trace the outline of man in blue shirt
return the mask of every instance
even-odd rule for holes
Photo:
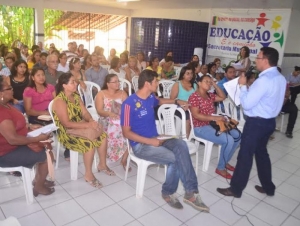
[[[267,149],[267,145],[270,135],[274,132],[276,124],[275,119],[282,107],[285,94],[286,81],[282,74],[276,68],[279,56],[278,52],[276,49],[269,47],[262,47],[256,58],[256,64],[257,70],[261,71],[258,80],[257,78],[248,90],[246,86],[247,80],[244,74],[239,77],[239,83],[241,87],[240,99],[246,116],[248,116],[243,130],[240,149],[237,163],[229,188],[217,188],[218,192],[226,196],[233,196],[237,198],[241,197],[243,191],[247,184],[252,166],[254,154],[256,160],[258,176],[260,180],[261,186],[256,185],[255,188],[259,193],[265,193],[269,196],[273,196],[275,192],[275,186],[272,181],[271,170],[271,164]]]
[[[157,140],[158,135],[155,123],[155,115],[154,108],[160,104],[187,104],[187,102],[179,100],[164,99],[155,97],[153,93],[156,92],[158,84],[157,73],[150,70],[143,70],[139,76],[138,85],[139,90],[127,98],[122,104],[121,119],[121,124],[124,137],[128,138],[134,154],[139,158],[154,162],[158,164],[163,164],[168,165],[166,179],[162,187],[162,197],[172,208],[181,209],[184,207],[174,195],[178,187],[179,179],[181,179],[186,192],[184,196],[183,201],[195,208],[197,210],[209,212],[209,208],[203,203],[199,194],[197,178],[193,167],[189,153],[189,150],[185,141],[179,139]]]
[[[217,84],[222,90],[225,94],[227,96],[228,94],[225,88],[224,87],[224,83],[225,83],[235,78],[236,72],[234,67],[232,66],[227,66],[225,69],[225,74],[224,78],[217,83]]]
[[[97,84],[102,88],[104,84],[104,81],[108,73],[108,71],[100,66],[99,60],[97,55],[92,54],[91,57],[91,61],[92,67],[86,70],[85,73],[87,80],[93,82]]]

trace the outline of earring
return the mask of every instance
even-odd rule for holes
[[[3,97],[2,95],[1,100],[3,103]]]

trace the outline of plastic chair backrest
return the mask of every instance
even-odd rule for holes
[[[175,113],[176,111],[180,112],[181,116],[181,129],[180,127],[181,134],[181,138],[185,140],[186,140],[186,118],[185,111],[181,108],[174,104],[164,104],[159,107],[158,112],[158,116],[161,127],[161,130],[163,134],[177,136],[176,132]]]
[[[165,98],[169,99],[170,97],[170,95],[172,87],[175,83],[174,81],[168,80],[163,80],[165,79],[159,81],[159,85],[161,84],[163,88],[163,92],[162,94],[163,98]],[[160,87],[161,86],[158,86],[157,91],[157,92],[159,95],[160,96],[161,96]]]
[[[78,88],[78,92],[82,100],[85,104],[86,108],[91,107],[95,107],[94,100],[93,92],[93,88],[97,88],[97,94],[101,89],[99,85],[93,82],[88,81],[84,81],[86,85],[86,90],[81,89],[79,84]]]
[[[137,92],[138,90],[138,82],[139,76],[134,76],[132,79],[132,83],[134,91]]]
[[[120,84],[120,90],[124,90],[124,86],[126,83],[128,90],[128,95],[130,96],[132,93],[131,87],[131,83],[126,79],[122,78],[119,78]]]

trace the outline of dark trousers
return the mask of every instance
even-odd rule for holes
[[[298,94],[300,93],[300,86],[295,86],[297,87],[290,87],[291,98],[291,102],[294,104]]]
[[[289,100],[287,100],[287,101],[283,106],[281,111],[287,113],[289,113],[288,123],[286,132],[288,132],[292,133],[297,117],[298,113],[298,109],[296,105]]]
[[[267,145],[270,135],[274,132],[276,124],[275,118],[269,119],[257,118],[248,116],[242,133],[240,149],[237,160],[237,164],[230,184],[231,186],[231,191],[237,195],[241,195],[248,182],[250,173],[252,167],[253,161],[253,156],[254,154],[257,166],[258,176],[262,186],[266,193],[270,195],[274,194],[275,190],[275,186],[272,181],[271,168],[271,164],[268,152],[267,151]]]

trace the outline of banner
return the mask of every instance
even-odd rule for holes
[[[290,9],[274,10],[258,10],[252,9],[247,11],[243,10],[224,11],[212,10],[212,20],[209,27],[208,36],[207,53],[212,56],[236,59],[241,47],[245,46],[249,47],[251,60],[254,60],[262,47],[272,47],[278,50],[279,54],[279,65],[282,61],[289,23],[291,11]]]

